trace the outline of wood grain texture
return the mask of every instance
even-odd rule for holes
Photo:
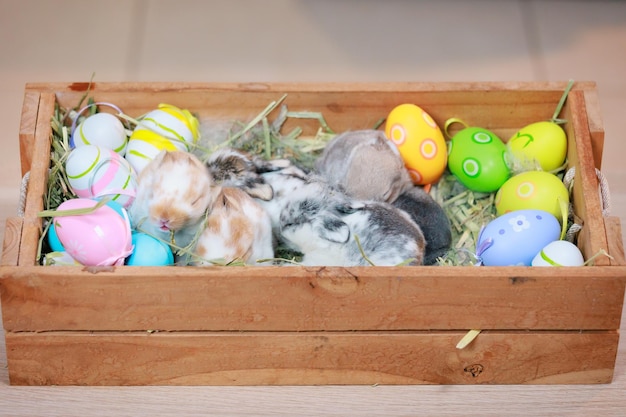
[[[35,135],[39,106],[41,92],[37,91],[25,91],[20,122],[19,135],[21,166],[21,173],[23,177],[30,169],[32,163],[32,159],[35,151]]]
[[[39,238],[42,230],[42,219],[36,216],[43,208],[43,197],[47,190],[47,181],[50,162],[50,154],[51,120],[54,110],[56,99],[54,93],[41,93],[35,133],[35,141],[32,151],[32,158],[30,168],[30,178],[26,198],[26,204],[20,244],[20,255],[18,261],[19,265],[30,266],[36,264]]]
[[[18,264],[19,252],[22,231],[23,219],[18,217],[10,217],[6,219],[2,252],[2,257],[0,262],[0,266],[15,266]]]
[[[523,267],[465,268],[463,274],[455,267],[324,268],[286,267],[150,267],[87,268],[63,267],[2,268],[0,282],[5,329],[13,331],[84,330],[273,330],[425,330],[512,329],[607,330],[618,329],[626,278],[626,267],[612,266],[544,269]]]
[[[483,333],[463,351],[454,347],[464,333],[367,332],[363,333],[174,333],[170,334],[156,333],[6,333],[7,356],[11,364],[9,374],[12,385],[254,385],[383,384],[550,384],[607,383],[611,381],[616,354],[618,334],[614,332]]]

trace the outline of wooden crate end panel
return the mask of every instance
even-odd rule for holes
[[[13,385],[292,385],[345,384],[437,384],[608,383],[612,378],[617,348],[617,332],[503,333],[483,333],[463,351],[454,347],[463,334],[458,332],[436,333],[229,333],[197,334],[181,333],[166,334],[12,333],[7,334],[7,352],[10,380]]]

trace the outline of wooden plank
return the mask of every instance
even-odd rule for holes
[[[2,255],[0,266],[16,266],[18,263],[20,242],[22,229],[23,219],[18,217],[10,217],[6,219],[3,244]]]
[[[626,260],[624,251],[622,231],[620,218],[616,216],[609,216],[604,219],[607,232],[607,238],[609,245],[608,253],[612,256],[611,265],[626,265]]]
[[[10,383],[14,385],[265,385],[378,384],[590,384],[611,382],[618,344],[618,332],[484,332],[462,351],[455,346],[462,336],[462,332],[433,333],[429,332],[301,333],[82,333],[61,332],[49,333],[6,333]]]
[[[258,331],[486,329],[596,329],[609,330],[619,328],[626,278],[626,267],[573,267],[569,268],[493,267],[354,267],[288,267],[138,267],[98,268],[60,267],[2,268],[0,281],[4,326],[9,331],[90,330],[97,331],[120,330],[251,330]]]
[[[576,214],[584,220],[584,229],[581,233],[579,243],[586,260],[603,250],[608,252],[608,244],[598,189],[598,180],[596,174],[593,153],[584,103],[584,93],[579,91],[572,91],[568,97],[567,116],[568,122],[565,127],[568,139],[568,162],[570,167],[575,167],[576,171],[574,180],[573,201]],[[610,260],[606,257],[597,257],[594,265],[610,265]]]
[[[585,100],[585,106],[587,114],[589,130],[591,137],[594,159],[595,168],[601,169],[605,135],[603,119],[598,94],[597,85],[586,87],[584,92]]]
[[[18,264],[24,266],[31,266],[35,264],[42,224],[41,218],[37,218],[37,213],[43,209],[43,197],[47,190],[47,182],[50,159],[51,118],[53,114],[55,105],[55,95],[51,93],[41,93],[37,119],[35,139],[30,165],[30,177],[26,200],[26,204]]]
[[[19,139],[20,149],[21,169],[22,177],[30,170],[34,153],[35,133],[39,108],[40,93],[36,91],[26,91],[24,97],[20,122]]]

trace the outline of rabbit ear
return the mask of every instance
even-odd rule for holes
[[[346,243],[350,237],[350,230],[347,224],[340,219],[339,217],[330,215],[324,214],[316,225],[315,227],[320,237],[331,242],[338,243]]]
[[[244,191],[251,196],[265,201],[270,201],[273,197],[273,189],[270,184],[268,184],[260,177],[253,177],[247,179],[241,187],[243,191]]]

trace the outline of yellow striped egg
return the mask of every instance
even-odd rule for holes
[[[74,148],[68,157],[65,166],[69,184],[71,188],[78,197],[85,198],[97,198],[105,196],[109,196],[124,207],[128,208],[134,200],[136,189],[136,174],[128,161],[112,150],[95,145],[85,145]]]
[[[174,151],[176,150],[187,151],[191,150],[191,145],[196,143],[199,137],[199,121],[190,112],[168,104],[160,104],[156,109],[144,115],[130,137],[125,157],[138,174],[162,150]]]

